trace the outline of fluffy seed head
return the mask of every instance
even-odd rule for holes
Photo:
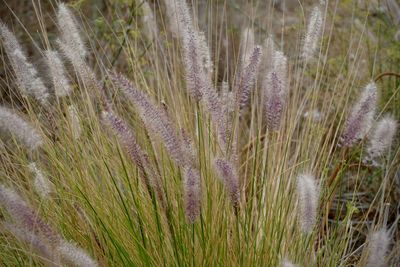
[[[224,159],[220,158],[216,158],[214,161],[214,167],[220,179],[221,179],[225,186],[227,190],[234,208],[238,208],[240,203],[240,190],[239,179],[236,171],[233,164],[230,162]]]
[[[36,163],[32,162],[28,165],[28,167],[30,171],[34,176],[34,186],[35,190],[43,199],[47,199],[49,197],[53,190],[53,186],[46,176],[43,173],[37,166]]]
[[[46,240],[35,234],[15,223],[9,223],[7,222],[3,224],[8,231],[18,239],[22,242],[26,243],[30,247],[40,255],[40,256],[53,263],[58,263],[57,256],[54,252],[52,246],[46,242]]]
[[[282,262],[281,267],[296,267],[296,265],[291,262],[287,259],[285,258]]]
[[[13,136],[19,141],[23,143],[26,147],[32,151],[40,147],[43,143],[42,138],[38,131],[26,122],[19,116],[11,110],[7,108],[0,106],[0,132],[4,133],[4,134]]]
[[[70,123],[71,130],[73,139],[76,140],[77,140],[80,138],[82,131],[80,119],[76,107],[72,105],[71,105],[69,106],[68,107],[68,115]]]
[[[79,30],[74,17],[71,11],[67,7],[64,3],[60,3],[58,7],[57,19],[57,23],[61,34],[60,38],[61,42],[65,43],[68,47],[74,50],[74,52],[82,58],[84,58],[87,56],[87,52],[86,47],[80,35]]]
[[[241,40],[241,66],[247,66],[250,62],[249,63],[250,58],[255,46],[255,42],[254,31],[252,28],[245,28],[242,33]]]
[[[270,130],[278,130],[280,126],[281,122],[287,94],[286,84],[287,82],[287,59],[281,51],[275,51],[273,57],[273,62],[272,67],[264,83],[265,93],[264,97],[266,98],[265,103],[265,112],[267,121],[267,125]]]
[[[95,267],[99,266],[96,261],[93,260],[85,251],[74,244],[65,240],[62,240],[62,241],[58,247],[57,246],[57,251],[60,255],[63,261],[67,262],[75,266]]]
[[[248,63],[241,72],[236,84],[236,95],[237,103],[240,109],[242,109],[247,106],[249,100],[251,87],[254,83],[255,77],[257,77],[260,61],[261,61],[262,51],[260,46],[255,46],[248,61]]]
[[[10,189],[0,184],[0,203],[7,211],[11,216],[14,221],[18,224],[24,227],[31,232],[47,240],[53,244],[57,244],[60,240],[60,236],[32,209],[25,202],[17,193]]]
[[[369,130],[373,121],[377,102],[377,88],[375,83],[371,81],[365,88],[360,97],[358,101],[352,110],[350,115],[347,120],[345,124],[344,130],[341,136],[339,141],[342,146],[349,147],[353,146],[356,142],[363,138]]]
[[[367,150],[369,160],[372,160],[383,155],[385,151],[389,149],[392,143],[394,137],[396,133],[397,123],[391,116],[386,116],[379,120],[370,138]]]
[[[299,201],[299,214],[301,227],[304,233],[311,233],[313,229],[316,222],[317,211],[319,199],[319,189],[316,183],[314,176],[307,174],[303,174],[298,176],[297,183],[297,190]]]
[[[369,238],[368,251],[368,258],[367,262],[366,267],[380,267],[385,266],[385,257],[388,251],[389,246],[390,242],[389,232],[385,229],[381,229],[377,231],[372,233]]]
[[[273,60],[276,49],[274,41],[272,36],[268,36],[265,40],[263,46],[262,51],[263,49],[263,54],[262,59],[260,65],[260,69],[259,74],[260,80],[263,80],[268,74],[273,65]]]
[[[44,85],[35,68],[31,63],[29,63],[18,42],[14,35],[13,35],[5,25],[0,22],[0,35],[3,42],[4,47],[14,71],[16,79],[17,85],[19,89],[23,95],[28,95],[32,96],[36,99],[43,105],[47,105],[49,96],[48,91],[45,85]]]
[[[143,30],[145,35],[149,41],[151,41],[157,38],[158,34],[158,29],[157,25],[153,11],[151,7],[147,1],[142,2],[142,9],[143,13],[142,18]]]
[[[124,148],[128,153],[131,159],[137,166],[141,177],[146,186],[151,186],[147,176],[145,168],[144,159],[147,155],[141,148],[137,142],[134,133],[130,129],[130,128],[121,118],[117,117],[111,109],[108,109],[108,111],[103,111],[102,116],[104,123],[109,126],[117,136],[119,140]]]
[[[57,51],[47,50],[46,52],[45,50],[45,55],[52,83],[56,97],[60,98],[70,94],[72,90],[71,86],[66,76],[64,66],[60,57]]]
[[[159,136],[172,159],[180,166],[193,165],[192,163],[188,162],[190,159],[190,155],[186,155],[185,151],[182,147],[181,139],[178,136],[171,120],[163,109],[155,104],[145,93],[138,90],[130,81],[120,74],[110,73],[110,77],[112,80],[132,102],[136,108],[149,133]]]
[[[197,169],[190,167],[185,167],[184,170],[184,181],[185,203],[185,211],[187,219],[190,223],[194,223],[200,214],[201,204],[201,180],[200,175]]]
[[[320,38],[321,38],[323,21],[323,15],[321,11],[319,6],[315,6],[313,10],[310,19],[304,41],[303,46],[302,52],[302,56],[305,61],[308,61],[313,57],[316,52]]]

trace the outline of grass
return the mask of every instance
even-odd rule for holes
[[[181,42],[172,38],[163,8],[157,8],[155,14],[159,28],[158,40],[152,43],[141,31],[141,2],[119,3],[110,1],[111,7],[96,20],[84,15],[80,19],[90,55],[88,62],[111,102],[115,112],[129,124],[143,150],[147,152],[151,166],[160,174],[167,205],[163,208],[154,191],[149,193],[140,176],[140,172],[115,134],[101,122],[100,115],[105,103],[97,87],[66,63],[74,91],[70,96],[53,101],[50,108],[41,107],[34,99],[21,97],[13,81],[14,75],[4,52],[3,57],[5,93],[1,102],[16,109],[42,133],[44,143],[39,151],[30,152],[12,137],[4,138],[0,146],[0,181],[17,192],[52,226],[66,239],[74,241],[102,266],[280,266],[284,257],[300,266],[364,266],[368,260],[366,240],[371,231],[385,227],[393,229],[390,249],[385,260],[388,266],[396,266],[398,257],[398,208],[399,186],[396,182],[399,160],[399,143],[397,138],[389,151],[382,159],[383,167],[366,166],[362,161],[368,144],[367,138],[351,148],[342,148],[337,145],[346,119],[363,86],[383,72],[399,73],[398,45],[388,40],[393,33],[391,21],[383,14],[373,18],[350,1],[330,1],[325,10],[327,17],[319,50],[315,59],[305,65],[299,56],[303,36],[312,6],[306,1],[300,14],[289,10],[291,16],[300,18],[296,24],[276,23],[285,14],[265,6],[271,16],[263,24],[256,7],[263,11],[264,5],[260,2],[243,3],[243,12],[237,11],[241,6],[229,1],[207,1],[205,25],[214,63],[213,82],[218,92],[226,80],[232,88],[239,62],[240,30],[233,18],[241,15],[247,22],[254,19],[257,44],[267,33],[274,33],[276,43],[289,57],[289,96],[280,130],[272,132],[266,128],[261,78],[257,81],[251,95],[251,103],[237,123],[238,157],[237,169],[239,174],[241,194],[240,209],[233,208],[227,190],[213,168],[213,159],[221,153],[215,129],[206,107],[196,102],[187,92]],[[169,116],[179,132],[183,127],[194,142],[202,189],[201,214],[193,224],[188,223],[185,213],[183,170],[170,156],[160,137],[149,132],[136,108],[106,74],[107,69],[122,71],[142,91],[147,93]],[[14,237],[5,227],[0,226],[0,264],[6,266],[39,266],[53,264],[34,251],[32,245]],[[308,234],[301,231],[297,187],[297,176],[307,171],[317,178],[320,190],[317,221],[313,231]],[[399,79],[392,74],[377,80],[380,98],[376,121],[385,113],[393,113],[398,119]],[[35,179],[27,166],[34,160],[53,185],[54,190],[49,198],[41,198],[33,185]],[[35,54],[40,54],[39,48],[57,48],[52,37],[56,31],[38,35],[30,30],[30,37],[36,42]],[[35,2],[31,3],[36,6],[36,18],[43,26],[53,15],[53,9],[44,10]],[[74,138],[74,121],[68,113],[69,104],[77,109],[81,131],[79,139]],[[320,120],[304,117],[304,112],[318,109],[322,116]],[[0,218],[4,221],[13,220],[6,210],[0,208]],[[371,43],[367,30],[377,34],[378,43]],[[361,20],[363,28],[357,29],[353,22],[355,18]],[[86,1],[75,1],[71,6],[78,7]],[[380,26],[373,26],[379,17],[383,17]],[[128,5],[133,13],[123,11]],[[24,15],[13,9],[17,17]],[[23,30],[18,23],[14,29]]]

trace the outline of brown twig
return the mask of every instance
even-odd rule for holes
[[[377,78],[374,79],[375,81],[376,82],[382,78],[386,76],[394,76],[400,78],[400,73],[389,72],[386,72],[382,73],[375,77]]]

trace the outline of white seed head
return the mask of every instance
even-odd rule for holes
[[[389,149],[392,143],[394,137],[396,133],[397,126],[397,122],[390,116],[386,116],[379,120],[373,132],[370,137],[369,143],[367,149],[368,157],[372,160],[383,155],[385,151]]]
[[[368,258],[367,262],[366,267],[381,267],[385,266],[385,258],[388,251],[389,246],[390,242],[389,232],[385,229],[381,229],[377,231],[372,233],[369,238],[369,243],[367,248],[368,250]]]
[[[298,176],[297,183],[297,191],[299,200],[300,222],[303,232],[307,233],[311,233],[313,229],[316,222],[317,215],[317,211],[319,199],[319,188],[316,183],[314,176],[307,174],[303,174]]]
[[[4,47],[14,71],[17,85],[23,96],[29,95],[32,96],[36,99],[43,105],[47,105],[49,96],[48,91],[46,87],[39,76],[35,68],[28,60],[22,50],[22,49],[14,35],[12,34],[4,24],[0,23],[0,35],[3,42]]]
[[[259,76],[260,80],[263,80],[268,73],[273,65],[273,61],[276,48],[275,45],[274,41],[272,36],[268,36],[265,40],[264,42],[263,49],[263,54],[260,66]]]
[[[17,140],[23,143],[28,149],[32,150],[36,150],[43,143],[42,138],[39,132],[25,121],[13,111],[7,108],[0,106],[0,131],[8,135],[14,136]]]
[[[58,24],[61,35],[60,37],[61,41],[74,51],[80,57],[84,59],[88,54],[84,43],[81,37],[77,24],[73,15],[71,11],[67,7],[64,3],[60,3],[58,7],[57,20],[57,24]]]
[[[314,7],[314,8],[310,17],[310,20],[308,25],[306,34],[304,40],[302,51],[302,57],[305,61],[309,61],[315,54],[318,47],[318,44],[320,40],[322,32],[323,20],[323,15],[321,11],[319,6]]]
[[[36,163],[32,162],[28,165],[28,167],[30,171],[34,176],[34,185],[35,191],[39,194],[41,198],[46,199],[48,199],[53,190],[53,185],[40,169],[37,167]]]
[[[66,76],[66,74],[64,66],[62,61],[57,51],[47,50],[45,53],[47,63],[49,70],[50,76],[56,97],[60,98],[70,94],[72,90],[71,86]]]
[[[291,262],[287,259],[285,258],[282,262],[281,267],[296,267],[296,265]]]
[[[245,28],[242,33],[241,38],[241,66],[243,67],[248,65],[249,64],[249,60],[251,56],[255,46],[255,41],[254,32],[253,28]]]
[[[72,105],[68,106],[68,114],[70,125],[71,130],[73,139],[76,140],[80,138],[82,131],[80,119],[76,107]]]
[[[81,248],[72,243],[65,240],[62,240],[57,248],[57,251],[60,255],[63,261],[68,262],[68,263],[78,267],[82,266],[89,267],[95,267],[99,266],[96,261],[95,261]]]
[[[143,27],[143,31],[148,40],[151,41],[157,38],[158,34],[158,29],[155,17],[153,13],[153,11],[151,7],[147,1],[142,2],[142,8],[143,14],[141,18],[142,20]]]
[[[172,33],[174,37],[178,37],[180,33],[179,32],[179,26],[178,9],[179,1],[182,1],[180,0],[164,0],[165,7],[166,9],[166,13],[168,21],[169,27],[170,32]]]

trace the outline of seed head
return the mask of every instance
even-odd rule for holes
[[[285,105],[287,93],[286,85],[287,81],[287,59],[281,51],[275,51],[273,58],[273,62],[272,67],[264,83],[265,93],[264,97],[266,98],[265,103],[265,112],[267,121],[267,125],[270,130],[278,130],[280,126]]]
[[[69,9],[63,2],[58,5],[57,22],[61,34],[60,38],[62,43],[63,43],[71,49],[80,57],[84,59],[88,54],[84,43],[80,35],[79,29],[77,25],[76,21],[72,13]]]
[[[75,266],[95,267],[99,266],[83,249],[72,243],[65,240],[62,240],[57,248],[57,253],[59,253],[61,257],[64,262],[67,262]]]
[[[239,179],[236,171],[233,164],[230,162],[224,159],[220,158],[216,158],[214,161],[214,167],[219,177],[222,181],[226,188],[230,197],[232,203],[235,209],[239,207],[240,201],[240,190]]]
[[[44,199],[50,198],[49,197],[53,190],[53,186],[51,182],[49,180],[37,166],[36,163],[32,162],[28,165],[28,167],[30,171],[34,176],[34,187],[37,193]]]
[[[52,83],[56,97],[60,98],[70,94],[72,90],[71,86],[66,76],[66,75],[63,63],[57,51],[47,50],[46,52],[45,50],[45,55]]]
[[[341,136],[339,141],[341,146],[349,147],[353,146],[356,142],[363,138],[369,130],[373,121],[376,107],[377,99],[377,88],[375,83],[372,82],[367,85],[362,93],[360,98],[352,110],[350,115],[347,120],[345,124],[344,130]]]
[[[368,258],[367,262],[366,267],[381,267],[385,266],[385,258],[388,251],[389,246],[390,242],[389,232],[385,229],[381,229],[377,231],[372,233],[369,238],[369,243],[367,248],[368,250]]]
[[[70,123],[71,133],[72,131],[72,136],[74,140],[78,140],[80,137],[82,132],[81,123],[76,107],[72,105],[68,106],[68,115]]]
[[[313,10],[311,15],[304,41],[303,45],[302,54],[303,59],[307,62],[308,61],[313,57],[316,52],[320,38],[321,38],[323,22],[323,15],[321,11],[319,6],[315,6]]]
[[[237,96],[236,97],[239,108],[242,109],[247,106],[249,100],[251,87],[253,85],[258,72],[260,61],[261,61],[262,51],[260,46],[255,46],[248,61],[248,66],[247,64],[241,72],[238,80],[235,87]]]
[[[4,47],[14,71],[16,79],[17,85],[19,89],[23,95],[28,95],[32,96],[39,101],[42,105],[47,105],[49,96],[48,91],[45,85],[44,85],[35,68],[31,63],[29,63],[18,42],[14,35],[9,30],[5,25],[0,22],[0,36],[3,42]]]
[[[171,120],[163,109],[155,104],[145,93],[138,90],[130,81],[120,74],[110,73],[110,77],[115,84],[122,89],[122,92],[129,98],[136,108],[140,117],[151,135],[152,134],[159,136],[163,142],[166,149],[173,160],[182,167],[193,164],[189,162],[190,155],[186,155],[185,150],[181,147],[183,145]]]
[[[389,149],[392,143],[394,137],[396,133],[397,123],[391,116],[386,116],[379,120],[373,132],[370,137],[369,143],[367,148],[368,160],[373,160],[383,155],[385,151]]]
[[[25,121],[18,115],[11,110],[7,108],[0,106],[0,131],[8,135],[14,136],[17,140],[23,143],[26,147],[32,151],[37,149],[43,144],[42,138],[39,132]]]
[[[311,233],[313,229],[316,222],[318,204],[319,200],[319,189],[316,183],[314,176],[307,174],[303,174],[298,176],[297,185],[297,191],[299,200],[300,216],[300,221],[303,232],[307,233]]]
[[[200,175],[197,169],[190,167],[184,167],[184,180],[185,202],[185,210],[186,216],[189,222],[193,224],[200,214],[201,204],[201,182]]]

